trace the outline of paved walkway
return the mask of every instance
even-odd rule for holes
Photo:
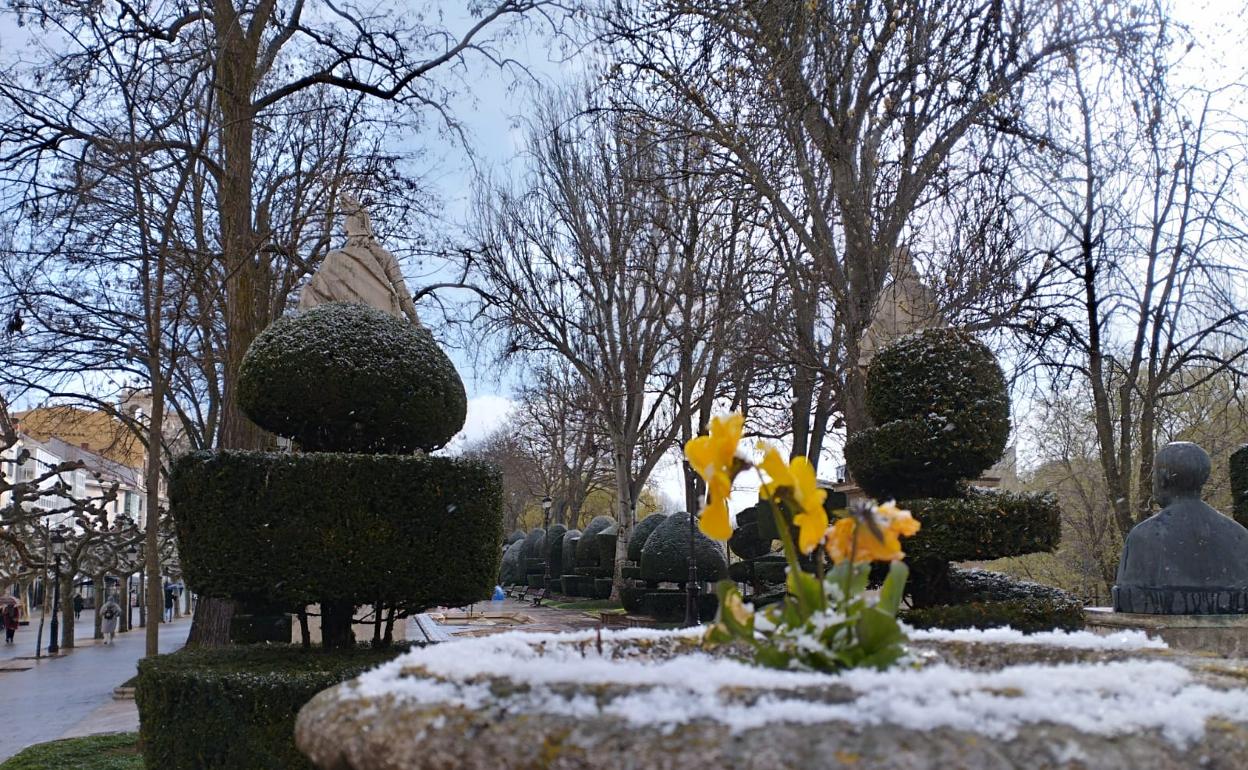
[[[77,728],[89,733],[133,729],[137,722],[133,701],[116,704],[112,697],[113,689],[135,674],[137,660],[143,656],[145,644],[144,628],[118,635],[113,646],[90,642],[90,620],[85,611],[80,621],[87,630],[87,639],[78,641],[80,646],[69,654],[39,661],[18,659],[0,667],[0,713],[4,726],[4,739],[0,744],[0,762],[29,745],[57,739]],[[189,616],[160,627],[160,649],[162,653],[175,651],[183,645],[190,626]],[[26,655],[33,654],[34,633],[24,626],[17,637]]]

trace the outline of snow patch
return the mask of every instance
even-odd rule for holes
[[[777,722],[809,724],[837,721],[863,725],[890,725],[921,730],[951,728],[1008,740],[1024,725],[1044,723],[1067,725],[1088,733],[1116,736],[1154,729],[1179,746],[1199,738],[1211,716],[1235,720],[1248,711],[1248,690],[1217,690],[1200,683],[1184,667],[1168,661],[1135,660],[1093,663],[1015,665],[991,672],[961,670],[947,665],[898,667],[888,671],[856,670],[834,675],[766,669],[700,652],[650,658],[616,646],[620,641],[660,644],[698,636],[699,631],[627,630],[601,633],[601,652],[596,633],[556,634],[511,633],[416,649],[364,675],[339,693],[345,698],[388,696],[423,703],[441,703],[474,710],[492,706],[580,719],[610,717],[667,730],[688,722],[717,722],[737,732]],[[1158,644],[1128,632],[1105,638],[1085,633],[1026,636],[1009,631],[915,632],[915,638],[1059,645],[1084,649],[1154,649]],[[622,685],[632,690],[612,698],[598,698],[567,686]],[[499,677],[524,686],[503,697],[493,693],[490,681]],[[844,702],[810,699],[810,691],[844,694]]]
[[[1127,630],[1104,635],[1083,631],[1052,631],[1026,634],[1008,627],[981,629],[946,630],[942,629],[908,630],[909,639],[919,641],[933,641],[1012,644],[1059,647],[1087,650],[1120,651],[1169,648],[1164,641],[1151,638],[1143,631]]]

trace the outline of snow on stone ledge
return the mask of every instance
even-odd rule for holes
[[[700,652],[653,658],[618,650],[618,642],[670,643],[691,633],[628,630],[601,633],[603,655],[598,652],[595,633],[557,634],[510,633],[416,649],[364,675],[339,691],[340,697],[369,699],[388,695],[404,701],[455,706],[473,710],[494,707],[512,712],[549,713],[580,719],[604,717],[674,730],[681,723],[711,721],[739,731],[777,722],[809,724],[837,721],[923,730],[947,727],[1009,740],[1024,725],[1042,723],[1064,724],[1091,734],[1120,735],[1155,729],[1179,747],[1201,738],[1208,718],[1241,719],[1248,710],[1248,690],[1219,690],[1198,681],[1190,670],[1170,661],[1145,659],[1094,663],[1012,665],[997,671],[967,671],[947,665],[900,666],[888,671],[856,670],[837,675],[770,670]],[[1088,634],[1058,634],[1038,643],[1105,649],[1151,648],[1157,646],[1128,634],[1117,640]],[[918,638],[1018,643],[1021,636],[1007,631],[923,633]],[[575,687],[622,684],[627,688],[609,699]],[[492,691],[489,680],[502,678],[523,686],[502,697]],[[847,697],[812,699],[811,692],[829,693],[839,689]]]
[[[1168,645],[1164,641],[1150,638],[1144,631],[1128,630],[1102,635],[1084,631],[1052,631],[1026,634],[1008,627],[981,629],[946,630],[942,629],[907,630],[911,640],[921,641],[1016,644],[1060,647],[1084,650],[1122,651],[1152,649],[1167,649]]]

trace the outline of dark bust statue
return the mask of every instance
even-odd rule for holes
[[[1199,500],[1201,488],[1211,472],[1210,456],[1196,444],[1185,442],[1169,443],[1157,453],[1153,474],[1154,497],[1164,509],[1133,528],[1126,540],[1113,593],[1115,611],[1154,614],[1215,614],[1248,613],[1248,529]]]

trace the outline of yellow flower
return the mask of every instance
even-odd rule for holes
[[[818,487],[814,468],[807,458],[801,456],[794,458],[786,465],[780,454],[773,448],[768,448],[761,463],[770,480],[761,487],[760,494],[764,499],[789,498],[799,509],[794,513],[793,522],[799,529],[798,548],[804,554],[808,554],[816,548],[822,540],[829,524],[823,504],[827,494],[825,490]]]
[[[829,533],[826,550],[833,563],[839,563],[852,557],[855,563],[879,561],[896,561],[904,558],[899,537],[912,536],[920,530],[920,523],[906,510],[900,509],[891,501],[882,505],[874,506],[865,514],[873,517],[880,536],[876,536],[871,527],[860,523],[851,515],[838,520]]]
[[[728,540],[732,533],[727,506],[727,499],[731,492],[733,478],[744,465],[735,455],[742,435],[744,418],[740,412],[723,417],[713,417],[708,435],[697,436],[685,444],[685,455],[690,465],[706,482],[708,489],[707,502],[703,509],[699,526],[703,533],[716,540]]]

